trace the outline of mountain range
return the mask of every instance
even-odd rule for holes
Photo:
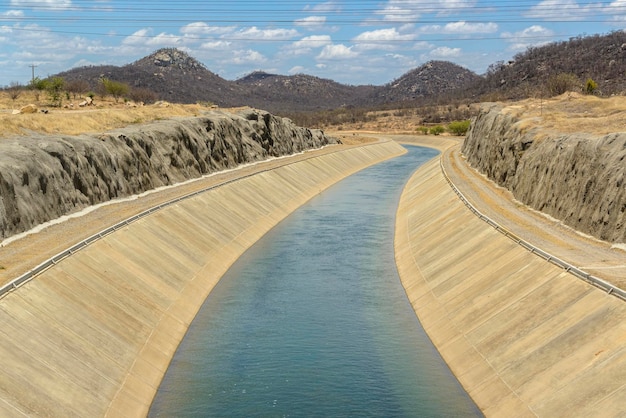
[[[273,111],[307,111],[336,108],[346,106],[377,106],[385,103],[425,97],[466,87],[470,83],[481,78],[469,70],[452,63],[443,61],[432,61],[383,86],[359,86],[345,85],[331,80],[303,74],[285,76],[257,71],[234,81],[226,80],[209,70],[193,57],[178,49],[164,48],[133,63],[122,66],[91,66],[75,68],[57,75],[68,81],[85,80],[94,90],[100,79],[105,78],[126,83],[132,88],[142,88],[151,90],[162,100],[183,103],[211,102],[224,107],[246,105]]]
[[[463,67],[447,61],[431,61],[382,86],[364,85],[357,86],[341,84],[331,80],[303,74],[285,76],[258,71],[233,81],[227,80],[212,72],[201,63],[181,50],[169,48],[161,49],[135,62],[122,66],[96,66],[80,67],[58,74],[67,81],[83,80],[88,82],[91,89],[96,89],[100,79],[105,78],[126,83],[132,88],[141,88],[153,91],[160,100],[183,103],[210,102],[224,107],[248,105],[274,112],[300,112],[351,107],[370,108],[394,105],[405,106],[437,102],[503,100],[545,96],[553,79],[560,74],[569,74],[581,84],[570,88],[583,88],[585,80],[592,79],[598,84],[596,94],[607,95],[622,94],[626,89],[626,32],[616,31],[608,34],[572,38],[568,40],[531,48],[518,54],[510,61],[493,63],[484,75],[479,75]]]

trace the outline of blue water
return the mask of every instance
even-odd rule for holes
[[[451,417],[482,416],[451,373],[420,326],[401,285],[395,266],[393,247],[395,212],[403,185],[418,166],[436,155],[436,150],[409,146],[409,154],[372,167],[348,178],[315,198],[276,227],[242,256],[222,279],[206,301],[181,344],[160,387],[149,414],[153,417],[343,417],[362,416],[385,417]]]

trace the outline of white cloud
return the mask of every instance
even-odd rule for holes
[[[436,48],[429,52],[428,56],[435,58],[447,59],[459,56],[461,52],[461,48],[452,48],[443,46],[445,47],[440,47]]]
[[[547,21],[556,20],[561,21],[566,20],[575,21],[585,19],[599,11],[597,5],[590,4],[583,7],[578,4],[576,0],[544,0],[531,8],[524,16]],[[623,8],[624,4],[622,4],[618,13],[623,14]],[[619,0],[617,2],[611,3],[613,4],[622,2]]]
[[[156,35],[152,35],[152,29],[148,28],[144,28],[139,30],[127,37],[122,42],[122,46],[142,46],[157,47],[178,45],[182,43],[182,38],[179,36],[170,34],[162,33]]]
[[[342,9],[338,2],[334,1],[330,1],[322,3],[312,6],[308,6],[308,5],[303,9],[307,11],[324,12],[328,13],[329,12],[340,12]]]
[[[459,21],[457,22],[451,22],[443,26],[439,25],[429,25],[421,27],[420,31],[425,33],[454,34],[463,34],[486,33],[493,33],[498,31],[498,24],[492,22],[486,23],[469,23],[465,21]]]
[[[311,48],[322,47],[331,43],[331,37],[328,35],[313,35],[311,36],[305,37],[298,41],[295,41],[292,45],[296,48]]]
[[[263,63],[267,61],[267,60],[262,54],[257,51],[251,50],[238,50],[233,52],[232,59],[227,62],[238,65],[247,64],[254,64]]]
[[[375,14],[382,16],[384,21],[395,22],[413,22],[418,20],[422,14],[429,14],[434,13],[439,15],[448,14],[457,11],[470,9],[476,2],[476,0],[389,0],[383,8],[375,12]]]
[[[21,10],[10,10],[0,14],[0,16],[11,17],[22,17],[24,16],[24,12]]]
[[[290,74],[300,74],[304,72],[305,71],[305,67],[301,66],[295,66],[288,70],[289,75]]]
[[[231,47],[232,43],[227,41],[220,40],[218,41],[213,41],[202,43],[200,46],[201,49],[208,50],[215,50],[213,51],[222,50],[229,50]]]
[[[294,29],[259,29],[256,27],[249,27],[251,28],[244,29],[238,32],[238,36],[248,39],[253,40],[285,40],[290,39],[299,35],[298,31]]]
[[[526,49],[530,46],[542,45],[551,42],[554,35],[553,31],[538,25],[533,25],[521,31],[512,33],[510,32],[504,32],[500,35],[503,39],[510,43],[509,49],[513,51],[521,51]]]
[[[359,54],[352,50],[352,47],[348,47],[342,44],[338,44],[336,45],[326,45],[317,57],[317,59],[322,60],[335,60],[348,59],[355,58]]]
[[[233,32],[236,28],[232,26],[210,26],[203,22],[194,22],[183,26],[180,30],[180,32],[185,35],[197,36],[216,35],[220,35],[229,33]]]
[[[398,32],[396,28],[389,28],[387,29],[382,29],[364,32],[356,36],[353,40],[360,49],[383,49],[387,50],[396,48],[398,46],[398,42],[414,41],[416,37],[414,34],[402,34]]]
[[[323,27],[326,22],[326,16],[310,16],[305,18],[295,20],[295,25],[298,26],[305,27],[310,30],[317,28]]]
[[[371,31],[364,32],[356,36],[353,40],[356,41],[366,41],[364,42],[373,41],[409,41],[414,39],[416,35],[410,34],[401,34],[394,28],[387,29],[382,29]]]
[[[9,5],[16,7],[30,8],[35,9],[35,8],[58,9],[64,9],[68,8],[72,6],[72,0],[11,0]]]

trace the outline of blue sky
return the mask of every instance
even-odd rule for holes
[[[626,0],[603,2],[567,0],[522,1],[442,0],[333,0],[324,2],[296,0],[182,0],[178,1],[56,0],[1,0],[0,5],[0,87],[15,82],[28,84],[35,64],[35,75],[42,78],[77,66],[106,64],[123,65],[139,59],[162,47],[178,47],[199,60],[210,70],[231,81],[256,70],[287,75],[301,73],[332,79],[345,84],[384,84],[430,60],[448,60],[482,74],[491,63],[510,59],[530,46],[586,35],[606,33],[626,27]]]

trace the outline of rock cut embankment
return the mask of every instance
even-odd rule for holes
[[[248,109],[235,114],[213,111],[199,117],[167,120],[133,126],[99,135],[64,136],[37,135],[8,139],[0,142],[0,239],[28,230],[37,225],[92,205],[127,196],[194,178],[213,172],[272,157],[287,155],[338,142],[320,131],[295,126],[289,119],[280,118],[263,111]]]
[[[516,199],[561,221],[575,229],[603,240],[615,243],[626,243],[626,133],[618,133],[601,136],[580,133],[566,134],[541,132],[538,128],[529,127],[529,121],[523,121],[503,111],[503,105],[485,104],[475,119],[463,144],[462,151],[471,165],[500,185],[510,190]]]

